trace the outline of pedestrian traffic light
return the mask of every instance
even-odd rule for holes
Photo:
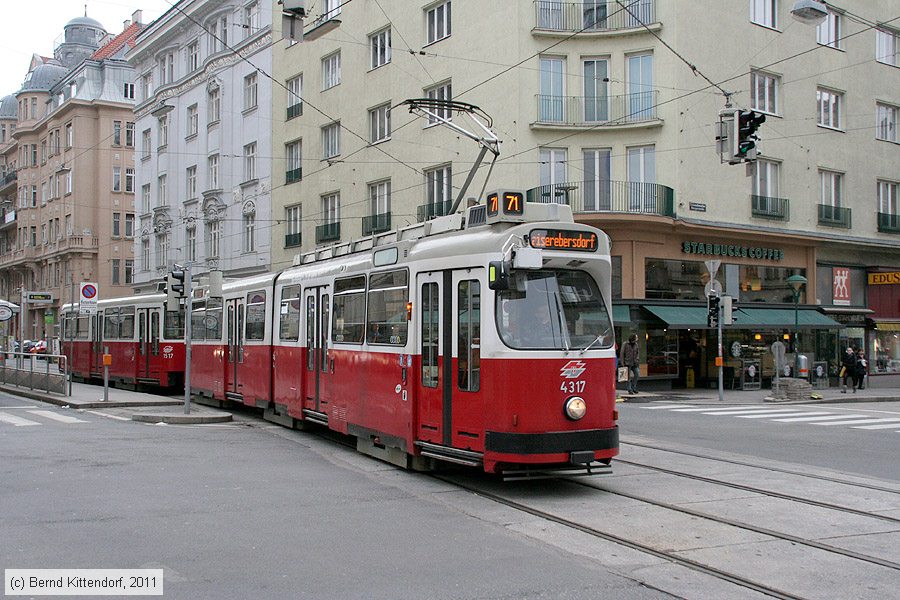
[[[184,296],[185,285],[184,287],[185,271],[177,269],[169,273],[167,277],[166,292],[166,303],[168,311],[176,311],[180,310],[180,301]]]
[[[758,152],[758,143],[759,139],[756,133],[760,126],[766,119],[765,115],[754,111],[738,110],[734,122],[734,134],[732,137],[732,151],[734,162],[741,162],[742,160],[751,161],[756,159]]]
[[[720,299],[718,295],[710,295],[707,297],[708,305],[707,303],[708,309],[707,321],[708,327],[717,327],[719,322]]]

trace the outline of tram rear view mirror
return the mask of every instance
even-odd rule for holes
[[[490,261],[488,267],[488,277],[489,289],[496,291],[504,291],[509,289],[509,281],[510,263],[503,261]]]
[[[513,269],[539,269],[543,266],[543,262],[540,250],[533,248],[520,247],[515,250],[513,260]]]

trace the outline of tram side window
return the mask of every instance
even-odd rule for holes
[[[181,311],[167,311],[165,314],[164,329],[164,333],[163,337],[167,339],[184,339],[185,330],[184,313]],[[192,330],[192,339],[194,336]]]
[[[106,309],[104,319],[104,339],[109,340],[130,340],[134,338],[134,315],[135,311],[134,307],[124,307],[113,309]]]
[[[405,269],[390,272],[371,274],[369,284],[367,331],[367,341],[371,344],[384,344],[400,346],[405,346],[408,335],[407,304],[409,299],[408,280],[408,273]]]
[[[366,280],[364,275],[335,280],[333,299],[332,339],[335,343],[350,344],[362,344],[364,335],[364,329],[366,305]]]
[[[440,323],[439,318],[439,291],[437,283],[427,283],[422,286],[421,304],[422,318],[422,339],[421,343],[422,369],[422,386],[436,388],[439,383],[439,367],[438,360],[440,347],[439,342]]]
[[[266,310],[266,291],[250,292],[247,297],[246,318],[246,340],[265,340]]]
[[[301,308],[300,299],[300,285],[285,286],[282,290],[280,314],[280,323],[279,336],[281,341],[299,341]]]
[[[480,284],[477,280],[468,280],[459,282],[458,291],[458,388],[462,391],[478,391],[480,386]]]
[[[307,356],[307,371],[315,371],[315,357],[314,353],[315,341],[315,328],[316,324],[315,303],[315,299],[312,295],[307,298],[307,334],[306,338]]]
[[[202,301],[193,303],[191,317],[191,336],[193,341],[204,341],[206,338],[206,322],[205,318],[206,312],[206,303]]]
[[[206,306],[205,319],[205,340],[221,340],[222,336],[222,319],[223,315],[222,302],[222,298],[208,298]]]
[[[82,316],[68,315],[65,320],[65,324],[64,341],[75,339],[89,339],[90,335],[90,316]]]

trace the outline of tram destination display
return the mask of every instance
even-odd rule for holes
[[[597,252],[598,248],[598,235],[593,232],[557,229],[535,229],[529,233],[529,242],[532,248],[550,250],[579,251]]]

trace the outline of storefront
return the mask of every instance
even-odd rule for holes
[[[868,286],[867,293],[871,313],[868,320],[872,328],[868,346],[870,384],[879,387],[891,387],[900,385],[900,272],[888,271],[869,272],[867,279]]]

